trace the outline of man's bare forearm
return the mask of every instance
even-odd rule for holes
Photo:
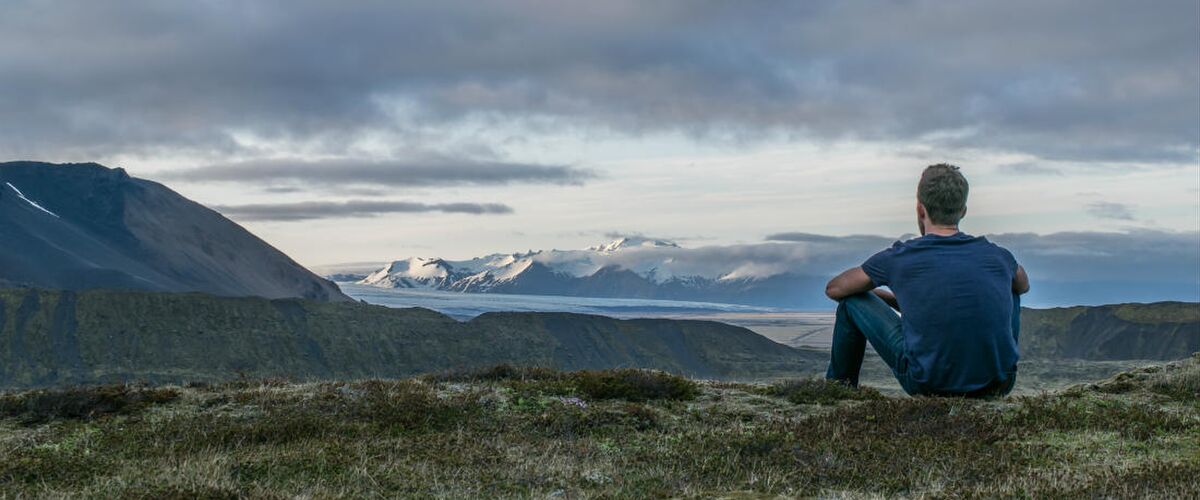
[[[886,303],[894,309],[900,312],[900,307],[894,293],[886,289],[877,288],[872,291]]]

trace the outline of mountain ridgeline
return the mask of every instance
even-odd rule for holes
[[[806,275],[795,271],[777,272],[770,265],[704,258],[705,253],[681,248],[673,242],[639,237],[624,237],[608,243],[581,250],[553,250],[511,254],[495,254],[462,261],[417,257],[392,262],[368,274],[329,272],[328,278],[384,288],[417,288],[469,293],[488,293],[695,301],[791,308],[822,308],[829,304],[822,292],[828,276]]]
[[[350,302],[336,303],[294,299],[231,298],[199,294],[176,294],[127,291],[52,291],[0,289],[0,388],[122,381],[174,382],[227,380],[241,376],[310,379],[349,379],[371,377],[395,377],[460,368],[475,368],[505,363],[575,369],[626,367],[654,368],[697,377],[718,378],[766,376],[783,373],[812,373],[824,367],[825,354],[783,346],[745,329],[716,322],[664,320],[618,320],[606,317],[560,313],[488,313],[465,323],[425,309],[396,309]]]
[[[314,275],[281,252],[219,214],[157,183],[128,176],[123,169],[110,169],[97,164],[54,164],[35,162],[0,162],[0,285],[73,290],[109,288],[175,292],[195,291],[227,296],[296,297],[327,301],[350,301],[332,282]]]
[[[1180,359],[1200,350],[1200,303],[1180,302],[1162,302],[1149,304],[1122,304],[1099,306],[1082,306],[1037,310],[1026,309],[1022,314],[1021,348],[1023,357],[1059,359],[1081,359],[1100,361],[1131,359],[1164,360]]]

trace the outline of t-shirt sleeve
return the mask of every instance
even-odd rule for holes
[[[997,246],[999,249],[1001,254],[1004,261],[1008,266],[1011,275],[1015,276],[1018,265],[1016,260],[1012,253],[1008,250],[1002,247]]]
[[[876,287],[883,286],[888,286],[890,282],[890,274],[893,266],[894,256],[900,242],[898,242],[890,248],[880,251],[866,260],[861,267],[871,280]]]

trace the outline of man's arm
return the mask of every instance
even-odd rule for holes
[[[1012,291],[1018,295],[1026,293],[1030,290],[1030,286],[1029,279],[1026,272],[1022,266],[1018,265],[1012,284]]]
[[[887,289],[881,288],[875,288],[872,292],[891,307],[897,311],[900,311],[900,307],[896,298],[893,292]]]
[[[826,286],[826,295],[833,300],[838,301],[852,295],[869,291],[875,288],[875,285],[861,267],[856,267],[847,270],[832,279]]]

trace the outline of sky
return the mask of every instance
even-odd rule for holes
[[[687,247],[782,244],[788,234],[895,238],[915,231],[914,198],[917,177],[927,164],[959,164],[972,186],[965,232],[1001,235],[1032,253],[1106,245],[1125,263],[1138,251],[1169,246],[1190,274],[1200,258],[1200,4],[1193,0],[1147,2],[1024,0],[997,2],[721,1],[288,1],[8,0],[0,17],[0,159],[103,163],[164,184],[223,213],[306,265],[383,261],[413,256],[464,258],[496,252],[587,247],[626,233],[672,239]]]

